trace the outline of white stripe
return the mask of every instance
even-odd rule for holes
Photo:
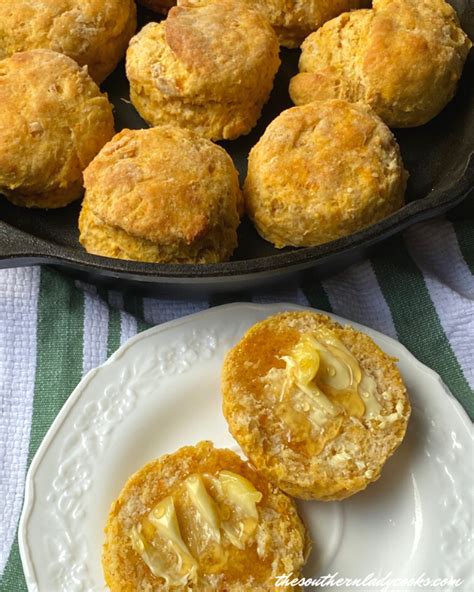
[[[147,323],[152,325],[156,325],[207,309],[208,305],[208,301],[185,302],[147,298],[143,298],[143,308],[144,318]]]
[[[448,221],[433,221],[412,227],[406,232],[405,237],[410,254],[424,275],[424,280],[446,336],[466,378],[470,386],[474,389],[474,357],[473,352],[474,330],[474,278],[462,256],[454,229]]]
[[[34,396],[36,361],[37,311],[40,280],[40,269],[35,267],[0,270],[0,404],[2,411],[0,419],[0,448],[1,468],[0,491],[0,575],[3,573],[15,535],[23,500],[24,486],[28,456]]]
[[[109,317],[109,310],[106,304],[97,296],[85,291],[84,294],[84,304],[83,359],[83,375],[103,363],[107,358],[108,323]]]
[[[410,248],[417,257],[424,270],[438,277],[441,282],[449,286],[458,293],[470,299],[474,299],[474,278],[462,254],[453,225],[446,220],[439,219],[416,225],[405,232],[405,237]]]
[[[123,310],[124,306],[124,301],[121,293],[114,291],[109,291],[109,302],[112,307],[120,311],[120,340],[121,346],[130,338],[136,335],[138,330],[137,321],[133,316]]]
[[[392,337],[397,336],[391,313],[380,287],[370,261],[364,261],[329,279],[323,281],[323,286],[327,294],[334,313],[365,325]]]
[[[127,312],[122,311],[120,312],[121,330],[120,343],[123,344],[129,339],[137,334],[138,330],[137,323],[137,319]]]

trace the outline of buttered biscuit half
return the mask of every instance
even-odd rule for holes
[[[287,493],[303,499],[340,500],[357,493],[379,478],[384,465],[403,440],[410,414],[410,406],[406,389],[395,361],[382,351],[371,338],[349,326],[342,326],[323,315],[311,312],[290,312],[276,315],[256,324],[228,354],[225,360],[222,379],[223,411],[231,432],[252,464],[273,483]]]
[[[275,578],[282,574],[292,573],[298,575],[309,550],[307,534],[292,500],[273,486],[233,452],[214,448],[210,442],[202,442],[194,446],[185,447],[146,465],[131,477],[112,506],[106,526],[102,560],[106,582],[112,592],[151,591],[241,592],[245,591],[264,592],[275,589]]]

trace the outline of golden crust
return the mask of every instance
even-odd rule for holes
[[[237,243],[237,230],[242,198],[238,181],[238,175],[228,154],[221,148],[191,131],[168,126],[142,130],[123,130],[108,143],[88,167],[84,174],[86,193],[80,218],[81,242],[88,251],[99,255],[155,262],[194,262],[205,263],[216,262],[230,257]]]
[[[283,47],[294,48],[299,47],[302,42],[308,35],[316,30],[329,20],[346,11],[365,7],[371,3],[366,0],[308,0],[304,2],[297,0],[246,0],[254,6],[262,10],[267,17],[277,33],[280,43]]]
[[[461,29],[454,9],[443,0],[374,0],[373,9],[344,14],[329,22],[306,39],[302,46],[300,73],[293,78],[290,84],[290,94],[295,104],[300,105],[316,100],[335,98],[366,102],[391,127],[411,127],[424,124],[437,115],[454,96],[471,43],[468,37]]]
[[[317,102],[285,111],[271,123],[250,154],[247,179],[244,188],[246,208],[259,233],[277,247],[318,245],[353,233],[385,217],[402,207],[407,177],[395,138],[383,122],[364,105],[334,100],[323,102]]]
[[[259,554],[255,545],[244,550],[230,549],[230,568],[222,572],[205,573],[200,559],[200,584],[192,589],[203,592],[246,592],[251,589],[256,592],[269,592],[274,589],[274,577],[286,573],[299,573],[309,550],[309,542],[305,528],[299,517],[293,501],[273,487],[251,467],[230,450],[215,449],[211,442],[201,442],[194,447],[188,446],[148,464],[131,477],[112,506],[105,529],[106,540],[103,549],[102,561],[106,582],[112,592],[178,591],[188,589],[184,587],[166,587],[162,578],[155,578],[131,547],[128,533],[157,503],[169,495],[174,495],[182,481],[192,474],[204,474],[214,475],[221,470],[229,470],[248,479],[263,496],[259,506],[259,520],[262,524],[262,533],[267,536]]]
[[[16,0],[12,2],[0,2],[0,60],[17,52],[39,48],[45,48],[66,54],[82,66],[87,65],[92,78],[99,84],[113,71],[125,52],[129,41],[136,29],[136,6],[134,0],[83,0],[79,2],[72,0],[43,0],[39,3],[28,0]]]
[[[335,500],[342,499],[364,489],[369,483],[378,479],[385,462],[402,442],[410,414],[410,406],[405,387],[394,361],[387,355],[366,335],[348,326],[343,327],[326,316],[309,312],[292,312],[275,315],[253,326],[244,337],[228,354],[224,362],[222,382],[223,400],[223,411],[231,432],[252,464],[273,483],[288,494],[305,499]],[[309,455],[299,448],[299,442],[288,436],[288,428],[275,413],[276,405],[271,399],[273,388],[267,390],[267,380],[270,370],[286,367],[281,357],[287,355],[305,332],[316,331],[322,327],[329,328],[354,356],[363,370],[376,381],[378,400],[382,407],[381,416],[360,420],[345,414],[340,433],[327,443],[319,454]]]
[[[261,110],[271,91],[274,76],[279,66],[278,41],[270,25],[261,13],[245,6],[242,2],[210,0],[204,5],[181,5],[172,9],[164,22],[147,24],[132,40],[127,53],[127,76],[130,82],[132,102],[144,119],[153,125],[171,124],[192,129],[211,139],[231,139],[248,132],[255,125]]]
[[[29,207],[52,208],[64,206],[83,195],[82,172],[102,147],[114,135],[114,123],[111,104],[87,73],[72,60],[64,55],[48,50],[39,49],[15,54],[11,57],[0,61],[0,192],[15,204]]]

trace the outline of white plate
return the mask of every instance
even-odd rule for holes
[[[104,526],[109,507],[128,477],[146,462],[184,446],[207,438],[219,446],[238,450],[222,417],[219,382],[222,358],[252,324],[278,311],[301,309],[293,305],[234,304],[212,309],[150,329],[125,343],[106,364],[88,374],[71,395],[36,454],[29,471],[19,533],[20,550],[29,591],[50,592],[97,592],[105,590],[100,560]],[[472,471],[473,427],[464,412],[436,374],[421,364],[399,343],[372,330],[351,323],[367,332],[386,352],[400,360],[399,365],[412,399],[413,414],[405,441],[387,465],[379,481],[347,501],[327,503],[307,502],[299,505],[315,543],[304,576],[314,578],[336,572],[346,578],[363,578],[371,574],[395,578],[419,577],[464,579],[462,587],[446,586],[442,590],[474,590],[473,554],[471,534],[474,497]],[[408,590],[407,583],[387,586],[380,585],[370,590]]]

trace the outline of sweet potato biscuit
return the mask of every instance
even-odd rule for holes
[[[66,54],[82,66],[87,65],[92,78],[99,83],[111,73],[125,53],[129,41],[136,29],[136,6],[133,0],[52,0],[42,0],[37,2],[29,0],[0,1],[0,60],[17,52],[39,48],[45,48]]]
[[[346,11],[368,6],[370,2],[366,0],[307,0],[303,2],[299,0],[246,0],[253,5],[261,9],[270,21],[278,36],[281,45],[290,48],[299,47],[305,37],[319,28],[327,21]]]
[[[162,14],[166,14],[170,8],[176,5],[176,0],[138,0],[138,3],[158,13]]]
[[[364,105],[332,100],[289,109],[271,123],[260,140],[250,152],[248,174],[244,189],[247,210],[259,233],[278,248],[286,246],[311,246],[321,244],[353,233],[387,216],[402,206],[407,176],[404,170],[398,146],[392,134],[382,121]]]
[[[275,488],[230,450],[215,449],[211,442],[202,442],[193,447],[185,447],[146,465],[131,477],[112,506],[105,530],[106,539],[103,549],[102,561],[106,582],[112,592],[186,591],[207,592],[269,592],[275,590],[275,576],[292,572],[296,577],[305,561],[309,548],[308,538],[293,501]]]
[[[84,174],[86,193],[79,221],[81,243],[91,253],[116,258],[167,263],[214,263],[229,258],[236,246],[242,200],[237,174],[231,159],[224,150],[192,131],[167,126],[142,130],[123,130],[108,143],[88,167]]]
[[[288,494],[305,499],[335,500],[345,498],[365,488],[369,483],[378,479],[384,464],[403,440],[410,413],[410,407],[405,387],[395,363],[366,335],[348,326],[343,327],[326,316],[310,312],[290,312],[276,315],[254,325],[226,357],[223,369],[223,410],[231,432],[252,464],[273,483]]]
[[[316,100],[335,98],[366,102],[391,127],[412,127],[424,124],[437,115],[454,96],[471,43],[468,37],[461,29],[454,9],[444,0],[374,0],[372,10],[357,11],[339,16],[308,37],[303,44],[300,62],[300,73],[293,78],[290,84],[290,94],[295,104],[300,105]]]
[[[0,193],[15,204],[28,207],[53,208],[64,206],[81,196],[83,191],[82,172],[103,146],[114,135],[114,123],[111,104],[87,73],[86,69],[79,67],[73,60],[62,54],[48,50],[39,49],[19,53],[0,61]]]
[[[278,41],[274,32],[267,20],[259,11],[252,9],[239,0],[209,0],[205,5],[189,6],[185,3],[171,9],[166,20],[160,23],[149,23],[133,38],[127,53],[127,75],[130,82],[131,100],[143,118],[152,125],[172,124],[191,129],[210,139],[232,139],[249,132],[256,122],[272,88],[274,76],[279,66]]]

